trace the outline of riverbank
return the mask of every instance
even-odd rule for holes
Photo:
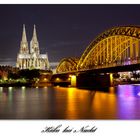
[[[24,86],[28,87],[32,87],[32,83],[0,83],[0,87],[20,87]]]

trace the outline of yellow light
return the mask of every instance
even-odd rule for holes
[[[110,77],[110,85],[113,86],[113,74],[111,72]]]
[[[9,90],[12,90],[12,87],[9,87]]]
[[[25,89],[25,86],[22,86],[22,89]]]
[[[5,76],[2,78],[5,80],[9,79]]]
[[[44,81],[47,81],[47,78],[44,78]]]
[[[0,87],[0,93],[4,92],[3,91],[3,87]]]
[[[77,76],[73,75],[71,77],[71,86],[75,87],[76,85],[76,77]]]
[[[57,83],[59,80],[60,82],[60,78],[56,78]]]
[[[12,93],[12,88],[14,87],[9,87],[8,90],[9,93]]]

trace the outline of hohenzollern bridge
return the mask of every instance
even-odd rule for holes
[[[128,71],[139,70],[140,68],[140,26],[121,26],[119,27],[115,27],[105,31],[97,36],[89,45],[84,52],[80,58],[66,58],[62,59],[57,67],[56,72],[56,74],[54,74],[54,83],[66,83],[70,82],[71,83],[69,84],[74,86],[78,84],[78,85],[85,86],[89,85],[92,86],[92,83],[97,83],[103,85],[106,83],[110,83],[112,79],[112,74],[116,72]]]

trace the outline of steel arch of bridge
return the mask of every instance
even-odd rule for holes
[[[70,57],[71,58],[66,58],[62,59],[56,69],[56,73],[63,73],[71,71],[76,71],[77,69],[77,64],[79,59],[78,58],[74,58]]]
[[[115,27],[106,31],[102,33],[94,40],[91,43],[87,48],[81,57],[78,63],[77,68],[79,70],[90,69],[113,66],[118,65],[127,65],[133,63],[138,63],[140,60],[139,61],[140,55],[140,26],[123,26],[121,27]]]

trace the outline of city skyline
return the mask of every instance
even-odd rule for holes
[[[92,40],[98,36],[101,33],[110,28],[115,26],[126,25],[140,25],[140,15],[138,14],[140,11],[140,5],[0,5],[0,14],[1,18],[0,27],[0,43],[1,41],[0,50],[0,64],[15,65],[16,61],[16,57],[20,47],[20,43],[22,34],[22,27],[25,23],[26,27],[28,42],[31,38],[32,34],[32,28],[34,24],[36,25],[40,47],[41,53],[48,52],[48,57],[50,62],[59,62],[62,58],[69,57],[80,57],[83,53]]]
[[[5,5],[1,5],[0,10],[0,15],[1,19],[0,26],[0,54],[1,62],[12,64],[14,64],[17,57],[17,63],[16,67],[8,66],[0,66],[0,100],[1,104],[0,109],[0,119],[75,119],[126,119],[140,119],[139,103],[140,95],[140,18],[139,13],[140,5]],[[57,67],[50,68],[48,62],[55,63],[59,61]],[[48,56],[44,53],[48,52]]]

